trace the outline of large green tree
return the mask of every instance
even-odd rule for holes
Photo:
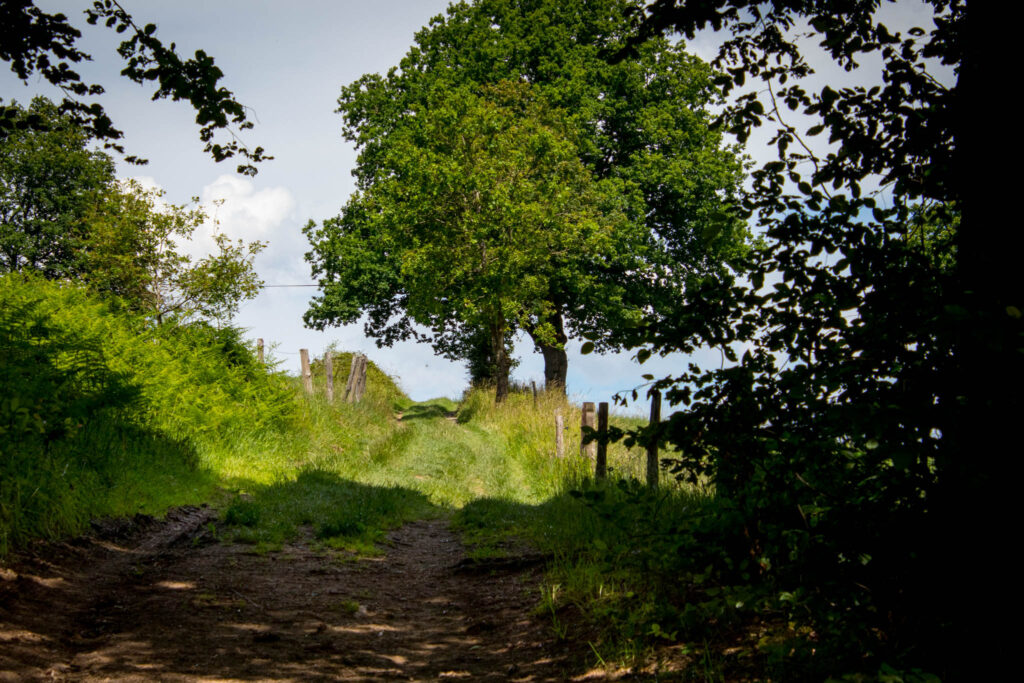
[[[114,180],[113,162],[107,155],[89,148],[89,135],[72,121],[58,113],[58,107],[44,98],[35,98],[27,109],[13,103],[4,106],[16,115],[13,120],[18,124],[32,117],[44,131],[18,126],[0,141],[0,273],[32,269],[50,278],[76,275],[78,254],[88,231],[85,218]]]
[[[545,320],[550,316],[549,294],[567,269],[573,271],[580,289],[593,279],[576,261],[598,254],[622,223],[629,223],[628,195],[619,181],[595,181],[565,133],[564,116],[534,99],[529,84],[508,83],[476,90],[465,86],[439,87],[423,106],[415,109],[407,125],[392,133],[378,160],[382,178],[351,199],[340,222],[329,227],[331,237],[345,245],[347,261],[334,267],[351,271],[362,266],[350,257],[360,250],[389,255],[404,295],[403,312],[413,321],[437,332],[439,347],[459,341],[467,329],[485,331],[495,372],[498,402],[508,391],[507,339],[511,330]],[[347,230],[346,219],[356,220],[364,230]]]
[[[727,206],[741,175],[740,161],[709,128],[706,107],[716,99],[709,67],[662,38],[643,43],[635,57],[610,66],[602,54],[622,46],[631,23],[626,13],[640,4],[632,1],[485,0],[456,4],[416,36],[416,43],[399,66],[385,76],[367,75],[343,89],[338,108],[345,118],[345,135],[361,150],[356,175],[359,192],[340,218],[310,232],[314,247],[308,257],[323,289],[304,318],[313,327],[354,322],[365,311],[368,316],[366,331],[383,345],[418,334],[407,313],[412,290],[389,238],[373,236],[372,214],[358,205],[365,192],[394,180],[394,145],[444,93],[453,98],[504,83],[528,83],[532,99],[561,117],[560,132],[594,182],[617,183],[619,202],[603,203],[613,213],[627,207],[632,220],[618,221],[600,245],[582,243],[567,251],[550,253],[543,291],[533,290],[533,300],[519,300],[515,325],[529,333],[544,356],[548,383],[564,387],[567,365],[564,346],[569,336],[592,338],[600,351],[633,342],[641,318],[679,306],[686,285],[723,272],[723,264],[742,251],[744,231]],[[459,345],[446,330],[434,329],[431,338],[442,353]],[[358,246],[355,234],[374,247]],[[444,201],[426,194],[423,201]]]

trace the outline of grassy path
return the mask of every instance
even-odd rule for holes
[[[374,465],[385,466],[396,484],[407,485],[424,493],[434,505],[460,508],[475,499],[487,497],[511,500],[531,500],[531,480],[519,461],[508,454],[506,444],[499,434],[473,424],[459,424],[453,420],[437,416],[435,411],[409,410],[404,414],[402,428],[397,439],[401,447],[383,457],[374,456]]]
[[[0,678],[78,680],[262,680],[272,670],[274,680],[437,680],[441,678],[552,681],[605,679],[606,671],[588,670],[606,645],[580,611],[586,603],[605,611],[637,603],[629,585],[585,558],[588,551],[614,541],[618,532],[567,492],[583,483],[577,461],[552,458],[549,419],[554,409],[569,409],[562,398],[554,408],[517,397],[523,404],[495,408],[486,402],[454,419],[455,404],[445,399],[403,406],[398,417],[391,402],[334,408],[307,398],[308,438],[299,444],[253,440],[248,455],[237,452],[210,464],[228,490],[218,508],[196,508],[163,522],[141,516],[72,543],[39,548],[12,561],[0,574]]]
[[[417,519],[447,517],[482,501],[525,509],[548,500],[563,485],[566,463],[554,463],[551,458],[510,442],[508,435],[491,424],[459,423],[452,419],[453,402],[443,399],[406,406],[398,419],[388,415],[386,429],[376,423],[376,432],[365,434],[359,443],[348,432],[333,439],[329,432],[300,461],[292,458],[265,459],[261,479],[237,479],[238,496],[227,503],[224,518],[234,539],[272,550],[296,536],[303,527],[312,527],[316,539],[330,546],[369,554],[386,531]]]

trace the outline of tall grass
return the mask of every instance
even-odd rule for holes
[[[359,404],[328,405],[323,397],[323,375],[315,362],[315,395],[303,395],[298,380],[259,362],[236,328],[217,329],[201,324],[156,326],[146,319],[125,314],[76,286],[12,274],[0,279],[0,554],[33,538],[53,538],[81,531],[94,517],[160,513],[174,505],[222,499],[227,505],[261,495],[267,509],[263,524],[241,525],[242,539],[273,545],[295,534],[298,526],[316,521],[319,536],[327,540],[363,526],[365,547],[383,527],[425,512],[426,501],[397,491],[398,481],[378,474],[361,489],[353,483],[367,478],[365,463],[387,460],[389,451],[401,451],[403,435],[394,414],[410,403],[391,379],[370,362],[366,393]],[[346,524],[343,510],[369,510],[378,498],[377,508],[394,514],[389,522]],[[337,387],[344,387],[351,355],[336,353]]]
[[[255,544],[258,550],[273,550],[310,528],[315,538],[329,546],[370,554],[386,530],[404,522],[432,514],[432,506],[423,494],[404,485],[400,477],[391,476],[387,464],[402,451],[410,433],[398,422],[398,414],[411,403],[394,382],[371,361],[367,369],[366,391],[360,403],[343,403],[342,396],[350,365],[351,353],[329,351],[334,354],[335,403],[326,401],[322,359],[313,359],[313,394],[305,395],[297,378],[290,378],[297,417],[289,433],[235,437],[235,448],[217,453],[210,464],[233,494],[226,504],[224,519],[229,526],[229,536],[237,541]]]
[[[204,324],[155,326],[150,321],[117,310],[77,286],[18,275],[0,277],[0,555],[34,537],[51,538],[80,531],[92,517],[161,512],[171,505],[202,502],[214,496],[220,478],[215,466],[253,441],[263,442],[296,430],[299,416],[289,379],[259,364],[234,328],[216,329]]]
[[[345,455],[340,461],[358,462],[380,442],[389,438],[396,426],[395,414],[410,402],[393,381],[372,362],[368,364],[366,393],[359,403],[341,403],[341,393],[346,381],[351,353],[335,353],[335,405],[328,404],[325,398],[322,358],[312,361],[314,391],[312,395],[303,394],[299,378],[282,376],[282,383],[286,388],[291,418],[284,430],[265,430],[242,428],[226,432],[213,449],[207,452],[205,460],[221,477],[243,490],[245,486],[270,484],[283,477],[294,477],[299,468],[338,461],[337,455]]]
[[[668,480],[652,492],[641,481],[646,472],[646,451],[640,447],[628,448],[621,442],[608,445],[609,474],[605,481],[593,480],[593,462],[580,456],[580,407],[557,393],[513,393],[504,404],[495,405],[491,391],[475,390],[467,394],[460,407],[459,419],[466,427],[484,430],[500,442],[509,468],[520,473],[524,485],[505,496],[482,496],[459,509],[453,519],[480,558],[522,551],[524,545],[552,556],[540,597],[543,611],[551,616],[556,635],[568,636],[562,611],[571,606],[583,615],[589,638],[612,648],[606,652],[618,658],[638,653],[644,642],[666,637],[668,629],[680,620],[674,573],[677,532],[712,503],[708,493]],[[555,459],[555,412],[564,416],[566,459]],[[610,424],[624,430],[644,426],[645,419],[612,414]]]
[[[559,392],[538,391],[536,395],[527,390],[512,392],[503,404],[494,404],[493,390],[477,388],[467,392],[459,408],[458,419],[459,423],[472,423],[500,433],[505,441],[508,451],[518,459],[528,459],[538,465],[546,463],[541,469],[545,474],[544,478],[551,481],[560,480],[560,475],[554,470],[552,458],[555,454],[555,415],[560,413],[563,419],[565,456],[579,468],[582,463],[575,457],[581,453],[581,405]],[[608,445],[608,467],[613,478],[641,478],[645,476],[646,452],[640,447],[627,448],[621,441]],[[609,426],[630,429],[646,424],[645,420],[632,416],[617,415],[613,411],[609,418]]]

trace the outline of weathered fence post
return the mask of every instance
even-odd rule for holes
[[[351,365],[346,385],[343,399],[345,402],[352,403],[360,401],[365,391],[366,385],[366,377],[368,362],[368,358],[364,355],[360,353],[355,353],[352,357]]]
[[[301,369],[302,378],[304,390],[306,394],[312,394],[312,380],[310,366],[308,349],[300,349]]]
[[[565,454],[564,431],[564,422],[563,417],[560,411],[556,411],[555,416],[555,428],[556,432],[555,437],[556,457],[560,459],[564,458]]]
[[[658,446],[657,439],[652,436],[652,441],[647,444],[647,484],[649,488],[654,488],[658,487],[659,471]],[[655,426],[660,422],[661,402],[661,392],[655,388],[651,393],[651,397],[650,426]]]
[[[597,443],[596,453],[595,479],[606,479],[607,469],[607,445],[608,415],[609,405],[606,401],[598,404],[597,430],[599,439]]]
[[[334,394],[333,357],[333,353],[329,350],[325,352],[324,361],[326,380],[326,396],[328,403],[333,403],[334,399]]]
[[[592,402],[585,402],[582,404],[581,417],[581,455],[593,460],[596,458],[596,443],[592,441],[589,443],[584,443],[585,438],[589,430],[593,430],[595,426],[595,404]]]
[[[346,384],[343,400],[350,403],[353,402],[355,380],[357,367],[360,354],[354,353],[352,356],[350,368]]]
[[[534,406],[536,408],[538,399],[536,382],[533,380],[531,380],[532,391],[533,395],[533,402]]]
[[[257,358],[259,363],[264,363],[264,340],[261,338],[257,338]]]
[[[370,359],[360,353],[359,356],[359,364],[355,371],[355,383],[351,389],[356,393],[353,399],[356,403],[362,400],[362,392],[367,391],[367,369]]]

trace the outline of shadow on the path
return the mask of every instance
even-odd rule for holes
[[[455,414],[451,409],[451,401],[436,400],[422,403],[418,403],[411,406],[404,410],[402,416],[402,421],[421,419],[437,419],[445,417],[451,417]]]
[[[238,543],[209,543],[208,524],[199,525],[192,537],[204,543],[175,542],[174,546],[156,546],[136,537],[121,544],[80,541],[72,553],[28,558],[0,575],[0,680],[56,677],[65,680],[194,680],[208,677],[241,680],[432,680],[440,678],[566,680],[569,655],[566,644],[553,644],[549,630],[534,617],[536,572],[465,573],[453,570],[466,555],[444,520],[411,522],[387,535],[385,557],[359,558],[315,542],[361,537],[425,511],[436,513],[420,492],[400,487],[366,486],[324,471],[306,470],[295,480],[253,489],[247,498],[253,517],[240,517],[234,527],[272,535],[297,523],[301,538],[285,544],[280,552],[257,552],[257,546]]]

